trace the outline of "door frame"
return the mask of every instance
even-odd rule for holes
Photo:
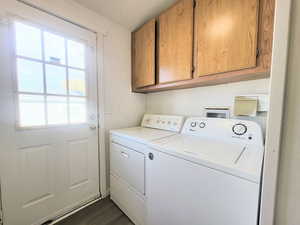
[[[269,90],[270,96],[269,109],[267,124],[265,150],[265,155],[263,173],[261,204],[260,225],[273,225],[275,221],[274,219],[276,203],[277,185],[277,178],[280,154],[282,122],[285,92],[285,87],[287,68],[289,41],[289,32],[290,18],[291,4],[292,0],[276,0],[275,11],[273,46],[271,69],[270,86]]]

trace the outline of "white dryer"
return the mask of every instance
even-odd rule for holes
[[[154,141],[149,144],[150,151],[147,160],[147,225],[257,225],[259,206],[261,171],[264,151],[262,133],[260,126],[254,122],[248,121],[210,118],[190,118],[186,120],[181,134]]]
[[[145,215],[146,211],[145,202],[146,197],[145,186],[146,179],[145,176],[145,163],[148,152],[147,143],[154,140],[158,140],[178,134],[182,127],[184,118],[180,116],[158,115],[149,114],[144,116],[141,126],[110,131],[110,193],[111,198],[127,215],[136,225],[145,225]]]

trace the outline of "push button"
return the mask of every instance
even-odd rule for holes
[[[191,122],[191,127],[196,127],[197,125],[197,123],[195,122]]]
[[[202,121],[199,125],[200,128],[205,128],[206,124],[203,122]]]

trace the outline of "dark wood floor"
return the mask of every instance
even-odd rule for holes
[[[58,223],[55,224],[58,225],[134,225],[122,211],[108,198],[107,198],[93,204],[86,208],[76,213],[62,221]]]

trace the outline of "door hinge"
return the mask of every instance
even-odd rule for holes
[[[4,222],[2,221],[4,220],[3,217],[3,209],[2,200],[3,200],[2,196],[1,183],[0,185],[0,225],[3,225]]]
[[[0,225],[3,225],[3,213],[1,208],[0,211]]]

